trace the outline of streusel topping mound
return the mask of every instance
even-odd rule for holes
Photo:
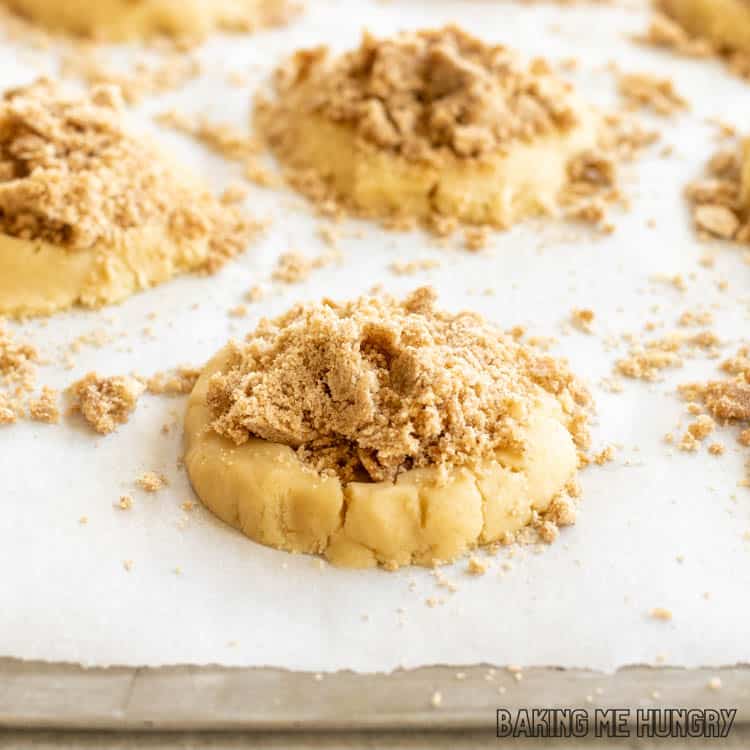
[[[166,228],[169,237],[178,243],[183,238],[210,237],[211,251],[206,265],[212,269],[243,248],[254,226],[235,210],[222,205],[212,195],[184,179],[173,165],[142,139],[128,133],[123,124],[118,88],[98,87],[88,96],[69,96],[51,81],[41,80],[32,85],[7,92],[0,102],[0,232],[23,239],[46,241],[73,251],[116,244],[130,230],[155,225]]]
[[[243,343],[234,343],[229,364],[211,378],[207,401],[213,415],[212,429],[240,445],[253,436],[294,447],[302,460],[320,471],[337,474],[345,482],[353,479],[392,480],[403,471],[424,466],[471,466],[491,457],[498,449],[523,450],[522,426],[544,391],[556,398],[570,418],[571,430],[580,441],[586,422],[578,417],[589,396],[563,363],[539,354],[488,324],[480,315],[467,312],[452,314],[436,309],[434,290],[424,286],[403,299],[365,297],[341,305],[325,299],[321,304],[300,305],[275,320],[263,320]]]
[[[489,45],[452,25],[441,29],[402,33],[391,39],[379,39],[366,32],[359,48],[340,57],[331,57],[326,47],[298,52],[277,80],[281,91],[303,85],[313,93],[306,105],[335,122],[352,125],[361,137],[381,148],[391,150],[413,160],[434,159],[443,151],[467,158],[498,152],[514,140],[527,141],[542,134],[568,130],[578,121],[568,98],[569,86],[553,75],[544,60],[536,60],[527,65],[520,64],[512,51],[501,45]]]

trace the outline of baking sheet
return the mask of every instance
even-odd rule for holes
[[[152,132],[221,190],[241,169],[152,124],[151,115],[173,107],[246,126],[251,93],[286,52],[326,41],[339,49],[354,45],[363,25],[378,33],[458,21],[470,31],[554,59],[581,58],[575,79],[585,94],[605,107],[617,102],[609,60],[625,69],[669,74],[694,106],[691,113],[657,125],[675,154],[667,160],[655,148],[623,175],[632,208],[616,218],[617,232],[603,239],[555,222],[533,222],[493,236],[489,251],[478,255],[443,247],[419,233],[387,233],[368,223],[344,223],[341,264],[316,271],[304,285],[278,286],[240,321],[227,315],[253,284],[267,282],[278,253],[294,248],[312,255],[324,249],[316,233],[322,222],[292,193],[253,188],[247,207],[273,220],[268,231],[249,251],[212,278],[183,278],[98,313],[74,313],[14,326],[19,336],[34,341],[51,362],[40,372],[40,383],[64,387],[93,368],[104,374],[149,373],[204,361],[230,337],[250,329],[261,315],[279,314],[295,301],[363,294],[376,282],[399,294],[427,281],[435,285],[445,307],[477,309],[502,326],[526,325],[531,334],[557,337],[553,353],[567,356],[592,387],[598,406],[594,445],[620,445],[615,462],[583,472],[584,499],[577,524],[541,552],[511,549],[498,555],[485,577],[468,576],[464,561],[442,571],[459,588],[452,594],[428,570],[348,571],[255,545],[199,508],[186,513],[180,505],[194,497],[180,464],[183,400],[145,396],[130,422],[108,438],[95,437],[72,418],[57,426],[21,423],[0,432],[0,656],[99,665],[209,664],[272,667],[325,672],[343,669],[372,672],[435,664],[548,665],[610,670],[626,664],[731,665],[750,661],[750,541],[750,490],[737,485],[745,471],[732,429],[720,432],[728,453],[720,458],[671,452],[662,439],[685,414],[674,385],[716,373],[717,362],[698,357],[657,385],[628,382],[620,395],[598,387],[625,349],[621,334],[641,331],[647,320],[664,321],[664,332],[673,330],[680,312],[700,306],[715,312],[717,330],[731,354],[746,333],[750,307],[750,270],[737,247],[720,247],[710,270],[698,263],[707,248],[694,241],[681,191],[716,147],[717,128],[705,119],[720,113],[742,128],[750,119],[750,89],[711,61],[687,61],[633,45],[627,36],[645,28],[647,14],[643,6],[566,8],[484,1],[310,2],[309,14],[289,28],[248,37],[214,39],[200,51],[206,74],[182,90],[145,101],[132,116],[136,125]],[[16,85],[54,68],[52,52],[29,53],[10,41],[0,47],[0,86]],[[596,337],[568,331],[565,322],[574,307],[590,307],[597,313]],[[398,278],[387,270],[390,262],[438,258],[440,269]],[[171,486],[154,496],[141,493],[132,483],[145,469],[166,473]],[[80,336],[109,344],[82,347],[71,370],[61,366],[71,343]],[[654,606],[673,610],[672,622],[659,622],[647,615]],[[125,513],[112,507],[125,492],[135,497],[134,509]],[[249,73],[246,88],[226,84],[231,71]],[[657,279],[678,274],[688,282],[683,292]]]

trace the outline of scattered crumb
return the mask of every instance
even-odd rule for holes
[[[201,373],[201,369],[192,367],[182,366],[170,371],[159,372],[153,375],[146,380],[146,387],[149,393],[153,395],[180,395],[189,394],[193,389]]]
[[[671,621],[673,618],[673,614],[671,610],[664,608],[658,607],[650,610],[649,615],[654,619],[665,621]]]
[[[487,561],[473,556],[469,558],[467,572],[472,575],[481,576],[485,574],[489,567]]]
[[[148,493],[155,493],[162,489],[168,485],[168,481],[164,475],[152,471],[148,471],[141,474],[135,481],[136,485]]]
[[[57,390],[47,386],[43,386],[40,398],[29,400],[29,414],[32,420],[43,423],[54,424],[59,422],[61,414],[58,403],[59,393]]]
[[[294,284],[301,283],[307,280],[313,271],[329,265],[340,257],[337,253],[329,251],[313,258],[307,257],[297,251],[293,250],[284,253],[279,257],[276,267],[272,273],[272,279],[287,284]]]
[[[94,430],[101,434],[108,434],[114,431],[118,425],[126,423],[144,389],[143,385],[135,379],[127,376],[102,377],[92,372],[68,388],[73,400],[72,409],[81,413]]]
[[[133,500],[132,496],[128,495],[124,495],[120,497],[120,498],[116,506],[121,510],[130,510],[133,506]]]
[[[589,309],[575,309],[571,311],[571,322],[575,327],[585,333],[590,334],[593,332],[593,325],[595,317],[595,313]]]
[[[426,271],[440,267],[440,262],[436,259],[428,258],[412,261],[395,261],[388,265],[390,271],[396,275],[402,276],[415,274],[421,271]]]
[[[610,445],[605,448],[598,453],[594,455],[593,460],[597,465],[603,465],[609,462],[613,461],[615,454],[615,450],[614,446]]]
[[[645,107],[662,116],[671,116],[678,112],[688,109],[688,102],[677,92],[671,79],[645,73],[620,74],[618,81],[620,94],[625,98],[630,108],[638,108]]]

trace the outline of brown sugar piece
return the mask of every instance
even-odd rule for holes
[[[29,401],[29,415],[32,420],[43,423],[54,424],[60,422],[59,393],[57,390],[47,386],[44,386],[39,397]]]
[[[736,355],[724,361],[721,367],[728,377],[722,380],[714,380],[703,383],[689,383],[679,387],[680,394],[688,401],[702,403],[714,419],[722,423],[736,423],[743,427],[738,438],[741,445],[746,446],[750,445],[750,430],[746,426],[750,421],[750,347],[745,346],[740,348]],[[709,424],[713,430],[713,420],[704,416],[703,423],[706,427],[700,432],[703,437],[710,433]],[[723,448],[714,452],[718,455],[723,452]]]
[[[143,385],[135,379],[125,376],[101,377],[92,372],[71,386],[68,391],[72,397],[72,407],[74,411],[79,411],[95,431],[101,434],[108,434],[114,431],[118,426],[127,422],[143,390]]]
[[[619,91],[631,108],[648,108],[658,115],[667,116],[673,115],[688,108],[688,101],[676,91],[673,80],[646,73],[629,73],[620,75],[618,79]]]
[[[200,374],[200,368],[186,367],[179,367],[174,370],[156,373],[145,381],[148,392],[154,395],[182,395],[189,394],[192,390]]]
[[[36,379],[36,365],[39,361],[39,355],[35,347],[29,344],[18,341],[12,333],[7,323],[0,318],[0,389],[13,389],[17,394],[32,390]]]
[[[327,251],[315,257],[308,257],[295,250],[291,250],[280,255],[272,274],[272,279],[287,284],[295,284],[304,282],[309,278],[313,271],[325,267],[339,258],[338,252],[334,250]]]
[[[656,379],[661,371],[669,368],[682,367],[682,359],[679,353],[681,346],[681,340],[668,337],[667,338],[649,342],[644,345],[639,344],[634,346],[627,357],[616,362],[615,368],[618,373],[630,378],[652,381]]]
[[[522,412],[541,391],[567,404],[569,429],[579,443],[586,440],[584,408],[589,402],[588,393],[562,362],[540,354],[502,334],[474,313],[449,314],[436,309],[434,290],[423,286],[402,300],[367,297],[341,305],[325,299],[321,305],[298,306],[276,320],[264,320],[243,344],[235,344],[228,367],[211,377],[207,399],[214,431],[240,445],[253,436],[294,447],[301,460],[324,472],[334,473],[347,482],[360,476],[375,481],[390,480],[410,468],[474,465],[503,448],[518,447],[520,425],[512,414],[517,407]]]
[[[135,482],[137,486],[146,492],[151,493],[156,493],[168,485],[168,480],[163,475],[153,471],[146,471],[137,477]]]
[[[686,189],[686,196],[691,205],[695,227],[701,238],[716,238],[741,242],[750,242],[750,145],[739,143],[728,148],[724,147],[712,156],[707,165],[705,175],[689,184]]]

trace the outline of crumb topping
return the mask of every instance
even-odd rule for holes
[[[578,120],[568,98],[569,86],[554,76],[546,63],[537,59],[525,67],[506,46],[489,45],[452,25],[441,29],[402,33],[393,38],[379,39],[366,32],[358,49],[333,59],[326,47],[297,52],[276,80],[282,95],[303,87],[311,93],[306,107],[334,122],[351,126],[363,140],[412,160],[433,160],[446,153],[461,158],[475,158],[499,151],[514,140],[528,141],[542,134],[570,129]]]
[[[392,298],[365,297],[341,305],[326,299],[321,304],[299,305],[275,320],[263,320],[243,344],[234,343],[226,369],[213,375],[206,398],[213,415],[212,429],[240,445],[253,436],[294,447],[303,461],[320,471],[338,474],[345,482],[353,479],[392,480],[403,471],[420,466],[473,465],[501,448],[524,449],[520,432],[535,398],[544,390],[556,397],[570,418],[570,431],[583,443],[586,420],[579,417],[590,398],[563,362],[541,355],[495,329],[475,313],[448,314],[437,309],[435,291],[422,286],[400,302]]]
[[[125,376],[101,377],[92,372],[72,385],[69,390],[73,400],[72,405],[73,410],[80,412],[93,429],[100,434],[108,434],[114,431],[118,425],[126,423],[138,400],[143,391],[143,385],[135,379]]]
[[[213,270],[244,247],[255,226],[234,209],[221,205],[211,194],[186,184],[159,153],[124,129],[121,118],[121,98],[117,87],[96,87],[88,97],[68,96],[54,83],[43,79],[32,85],[8,91],[0,102],[0,232],[16,237],[50,242],[72,251],[88,249],[96,245],[110,246],[127,238],[127,231],[151,225],[165,226],[173,241],[206,238],[211,248],[206,269]]]

